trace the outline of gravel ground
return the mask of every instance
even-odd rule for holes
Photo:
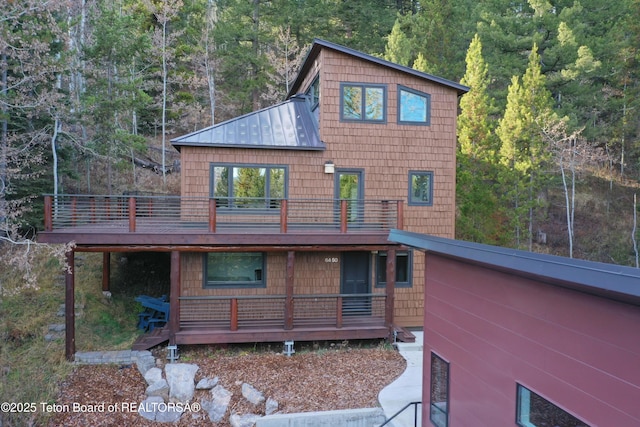
[[[197,364],[200,368],[196,375],[196,381],[204,377],[219,377],[220,383],[233,394],[227,415],[232,413],[243,414],[247,413],[264,414],[264,404],[255,407],[242,398],[241,386],[244,381],[279,402],[279,413],[288,413],[376,407],[378,393],[401,374],[406,366],[405,361],[397,351],[385,347],[367,348],[354,348],[344,343],[310,351],[301,351],[290,357],[271,351],[255,351],[251,349],[216,350],[211,347],[195,347],[182,352],[180,362]],[[121,408],[123,404],[136,405],[145,399],[146,384],[136,367],[100,366],[85,366],[77,367],[61,386],[56,405],[69,405],[70,411],[56,414],[50,418],[48,426],[152,426],[158,424],[145,420],[134,411]],[[198,426],[213,425],[204,411],[184,413],[176,426]],[[197,390],[193,402],[199,402],[203,398],[208,398],[208,392]],[[231,426],[226,421],[214,425],[221,426]],[[74,404],[81,412],[73,412]],[[97,412],[87,412],[93,408]]]

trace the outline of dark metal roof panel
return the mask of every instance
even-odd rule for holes
[[[320,137],[318,128],[315,118],[311,112],[305,99],[300,97],[294,97],[282,103],[223,122],[171,140],[172,144],[178,149],[182,146],[200,146],[250,148],[291,149],[308,150],[324,150],[325,146]]]
[[[444,256],[529,278],[602,297],[640,306],[640,269],[624,266],[582,260],[505,248],[426,235],[397,230],[391,230],[389,237],[390,241]]]
[[[326,48],[341,52],[361,59],[373,63],[407,73],[426,80],[449,87],[457,91],[459,96],[463,95],[469,91],[469,87],[453,81],[426,73],[379,58],[364,53],[344,46],[320,39],[315,39],[304,61],[300,71],[287,96],[288,99],[300,91],[300,88],[304,79],[309,72],[315,59],[322,48]]]

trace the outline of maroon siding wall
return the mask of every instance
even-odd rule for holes
[[[640,426],[640,307],[617,302],[477,266],[467,264],[428,253],[426,257],[425,300],[423,418],[428,426],[429,406],[430,352],[433,351],[450,363],[450,426],[514,426],[516,414],[516,382],[521,384],[592,426]]]

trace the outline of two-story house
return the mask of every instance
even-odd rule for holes
[[[75,251],[99,251],[105,253],[105,270],[110,252],[144,250],[171,251],[170,319],[159,340],[168,338],[171,345],[206,343],[302,340],[366,339],[394,336],[411,340],[411,334],[405,328],[423,326],[424,255],[387,240],[390,229],[400,229],[454,238],[455,202],[456,120],[459,97],[467,91],[467,87],[322,40],[315,40],[285,102],[171,140],[181,154],[181,197],[175,198],[92,196],[79,201],[76,197],[47,197],[46,228],[39,239],[49,242],[76,241]],[[67,323],[67,353],[73,352],[73,311]],[[73,276],[67,278],[67,306],[73,307]]]

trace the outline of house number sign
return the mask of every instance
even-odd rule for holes
[[[325,263],[337,263],[339,262],[339,258],[337,257],[325,257]]]

